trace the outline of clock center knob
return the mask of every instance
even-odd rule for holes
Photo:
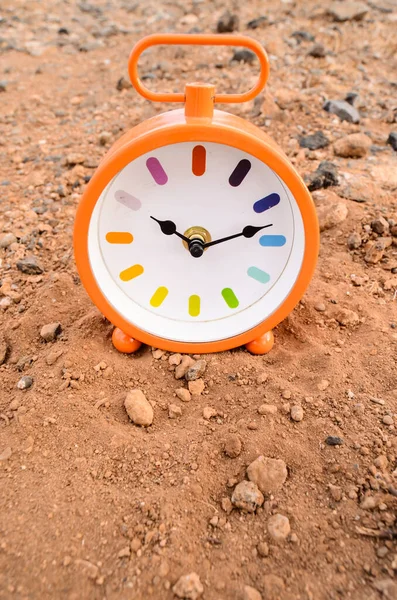
[[[184,246],[190,253],[194,258],[198,258],[202,256],[205,250],[204,245],[212,240],[210,233],[204,228],[200,226],[192,226],[185,231],[184,236],[189,239],[189,243],[183,241]]]

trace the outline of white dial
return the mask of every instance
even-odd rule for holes
[[[183,342],[209,342],[236,336],[256,326],[270,316],[284,301],[291,291],[301,269],[305,244],[303,221],[297,203],[284,182],[263,162],[239,149],[218,143],[200,142],[183,142],[161,147],[132,161],[116,175],[102,193],[91,216],[88,245],[91,268],[103,295],[118,313],[136,327],[156,336]],[[201,251],[194,257],[182,237],[188,238],[200,236]]]

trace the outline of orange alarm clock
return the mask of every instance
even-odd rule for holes
[[[129,73],[134,88],[148,100],[182,103],[183,107],[153,117],[131,129],[112,146],[88,184],[77,211],[74,233],[75,260],[81,280],[93,302],[115,327],[112,339],[116,348],[123,352],[134,352],[143,343],[166,350],[187,353],[210,353],[245,345],[251,353],[263,354],[273,347],[272,329],[285,318],[301,299],[313,275],[319,250],[319,228],[314,204],[303,181],[275,142],[256,126],[239,117],[213,108],[215,103],[237,103],[253,99],[264,87],[270,71],[264,48],[254,39],[238,35],[159,34],[146,37],[136,44],[129,59]],[[140,54],[151,45],[225,45],[242,46],[256,53],[260,64],[260,77],[253,89],[241,94],[218,94],[210,83],[188,83],[181,93],[158,93],[148,90],[138,77],[137,65]]]

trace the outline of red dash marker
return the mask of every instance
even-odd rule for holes
[[[193,148],[192,155],[192,170],[193,174],[197,176],[201,176],[205,173],[206,167],[206,150],[202,145],[198,145]]]

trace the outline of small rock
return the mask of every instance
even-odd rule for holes
[[[11,447],[6,447],[0,454],[0,462],[2,461],[6,461],[10,458],[12,454],[12,450]]]
[[[317,386],[317,389],[320,391],[324,391],[329,387],[330,383],[328,380],[321,380]]]
[[[393,425],[394,422],[392,416],[388,415],[385,415],[382,420],[383,424],[388,425]]]
[[[364,510],[372,510],[376,508],[377,507],[379,503],[377,498],[369,495],[364,497],[364,498],[360,504],[360,508]]]
[[[325,443],[330,446],[338,446],[344,444],[343,439],[337,436],[329,436],[325,439]]]
[[[268,574],[263,577],[263,587],[266,600],[280,600],[283,596],[283,592],[285,588],[284,581],[279,577],[272,574]]]
[[[352,232],[349,236],[347,241],[347,245],[350,250],[358,249],[361,245],[362,243],[362,239],[359,233],[355,232]]]
[[[176,379],[180,379],[184,377],[189,368],[193,365],[195,361],[189,356],[188,355],[184,355],[181,360],[180,364],[176,367],[175,372],[175,377]]]
[[[294,38],[300,43],[304,41],[314,42],[315,38],[315,36],[309,32],[302,30],[297,30],[299,31],[295,31],[290,35]]]
[[[383,558],[389,553],[389,549],[385,546],[381,546],[377,549],[376,553],[379,558]],[[397,591],[397,586],[396,589]],[[397,596],[396,597],[397,599]]]
[[[173,587],[173,593],[179,598],[185,600],[197,600],[203,594],[204,590],[203,586],[200,581],[199,575],[193,571],[192,573],[185,575],[181,576],[177,582]]]
[[[62,349],[58,349],[51,352],[47,355],[46,360],[47,365],[52,366],[58,359],[63,353],[63,351]]]
[[[99,143],[104,146],[108,144],[110,141],[112,137],[112,135],[110,132],[104,131],[99,134]]]
[[[360,133],[353,133],[336,141],[333,145],[334,153],[338,156],[348,158],[362,158],[368,154],[372,142],[370,138],[364,134]]]
[[[181,363],[182,359],[182,355],[178,353],[170,355],[168,361],[170,366],[177,366]]]
[[[341,309],[335,314],[335,318],[340,325],[346,327],[352,327],[358,324],[360,321],[359,315],[356,312],[349,309]]]
[[[239,26],[239,18],[237,14],[233,14],[227,11],[219,18],[216,29],[218,33],[230,33],[236,30],[238,30]]]
[[[12,233],[5,233],[0,235],[0,248],[6,248],[17,241],[17,240],[16,236]]]
[[[296,422],[299,422],[303,420],[304,414],[303,408],[299,405],[295,405],[291,407],[290,415],[291,413],[291,419]]]
[[[250,481],[241,481],[235,488],[232,495],[231,501],[234,506],[248,512],[254,512],[258,506],[262,505],[264,501],[264,497],[256,484]]]
[[[288,474],[286,465],[284,461],[280,459],[276,459],[260,456],[248,466],[247,473],[249,480],[257,485],[261,492],[268,494],[274,493],[281,489],[286,480]]]
[[[130,548],[131,547],[127,546],[123,548],[118,552],[118,558],[124,558],[129,557],[131,553]]]
[[[30,388],[33,384],[33,378],[30,376],[24,376],[18,381],[17,386],[17,388],[21,390],[24,390]]]
[[[329,140],[322,131],[318,131],[312,135],[304,136],[299,137],[299,143],[302,148],[307,148],[311,150],[315,150],[323,148],[329,145]]]
[[[175,404],[169,404],[168,409],[168,415],[170,419],[175,419],[181,416],[182,416],[182,411],[181,407]]]
[[[265,404],[261,404],[258,409],[258,413],[261,415],[270,414],[276,414],[278,409],[276,405]]]
[[[146,427],[150,426],[153,421],[153,409],[152,407],[141,390],[137,389],[128,392],[124,404],[127,414],[134,424]]]
[[[116,89],[119,91],[121,91],[125,89],[130,89],[132,86],[131,82],[127,79],[125,77],[121,77],[118,81],[116,85]]]
[[[237,50],[235,51],[231,60],[233,61],[242,62],[249,64],[253,64],[256,59],[256,54],[251,51],[247,49],[243,49],[241,50]]]
[[[328,203],[317,207],[317,212],[319,223],[319,227],[321,232],[332,228],[338,225],[343,222],[346,218],[348,214],[348,210],[346,204],[342,202],[337,202],[335,203]]]
[[[257,547],[257,549],[259,556],[263,557],[267,557],[269,554],[269,547],[267,543],[265,542],[260,542]]]
[[[177,397],[184,402],[188,402],[191,400],[191,396],[190,391],[184,388],[180,388],[175,391]]]
[[[247,28],[250,29],[256,29],[262,27],[266,25],[269,19],[265,16],[261,16],[252,20],[247,23]]]
[[[17,268],[22,272],[28,274],[40,274],[44,272],[44,269],[37,259],[37,257],[32,255],[22,259],[17,262]]]
[[[262,597],[259,591],[252,587],[247,585],[244,586],[243,600],[262,600]]]
[[[233,433],[228,435],[224,442],[223,448],[226,455],[231,458],[235,458],[239,456],[241,452],[242,448],[242,444],[240,439],[238,435]]]
[[[308,55],[313,57],[316,58],[323,58],[325,57],[327,53],[325,48],[323,44],[319,43],[315,43],[317,44],[314,44],[310,50],[309,49]]]
[[[226,497],[223,497],[221,501],[221,506],[225,513],[229,514],[232,512],[233,508],[230,498]]]
[[[388,222],[384,217],[380,216],[372,221],[371,224],[371,229],[376,233],[380,235],[388,234],[389,230],[389,226],[390,227]]]
[[[8,350],[8,344],[3,334],[0,331],[0,365],[2,365],[5,361],[7,356]]]
[[[315,172],[309,175],[305,178],[307,182],[309,191],[312,191],[339,185],[339,178],[336,166],[332,163],[328,161],[322,161],[317,168]]]
[[[318,302],[314,304],[314,309],[318,312],[325,312],[326,310],[326,305],[324,303]]]
[[[66,163],[68,166],[72,166],[84,163],[85,159],[85,158],[84,154],[78,153],[70,153],[66,158]]]
[[[394,151],[397,151],[397,132],[391,132],[388,137],[387,140],[387,144],[391,145]]]
[[[358,123],[360,120],[360,115],[357,109],[347,102],[343,100],[329,100],[323,105],[323,109],[329,113],[337,115],[341,121],[347,121],[351,123]]]
[[[281,542],[286,540],[291,531],[289,520],[286,516],[280,514],[276,514],[269,518],[267,525],[268,532],[272,539],[277,542]]]
[[[372,264],[376,264],[383,258],[385,249],[384,245],[381,241],[380,243],[379,238],[376,242],[370,245],[364,257],[365,262]]]
[[[58,322],[55,322],[44,325],[41,330],[40,333],[41,338],[48,342],[55,340],[57,336],[61,333],[62,329],[61,324]]]
[[[185,379],[188,381],[193,381],[199,379],[204,373],[206,369],[207,364],[205,360],[198,360],[188,369],[185,375]]]
[[[190,392],[193,396],[197,396],[201,395],[204,390],[205,386],[203,379],[196,379],[198,380],[188,382],[188,387]]]
[[[386,456],[384,455],[380,455],[375,459],[374,464],[377,468],[381,469],[381,471],[386,471],[388,464],[388,460]]]
[[[218,415],[217,410],[212,407],[206,406],[203,410],[203,417],[205,420],[209,420],[214,417]]]
[[[342,497],[342,489],[338,486],[332,485],[334,484],[330,484],[328,485],[332,498],[337,502],[341,501]]]
[[[165,353],[165,351],[160,349],[153,349],[152,351],[152,355],[155,360],[160,360]]]
[[[330,4],[327,9],[327,13],[337,22],[342,22],[352,20],[362,20],[369,10],[367,5],[361,2],[356,1],[352,0],[352,1],[347,0],[343,2],[337,1]]]
[[[390,578],[385,578],[387,579],[375,580],[373,584],[374,588],[382,594],[382,598],[386,600],[397,600],[397,583]]]
[[[5,80],[1,80],[0,83],[0,93],[2,92],[6,92],[8,82]]]

